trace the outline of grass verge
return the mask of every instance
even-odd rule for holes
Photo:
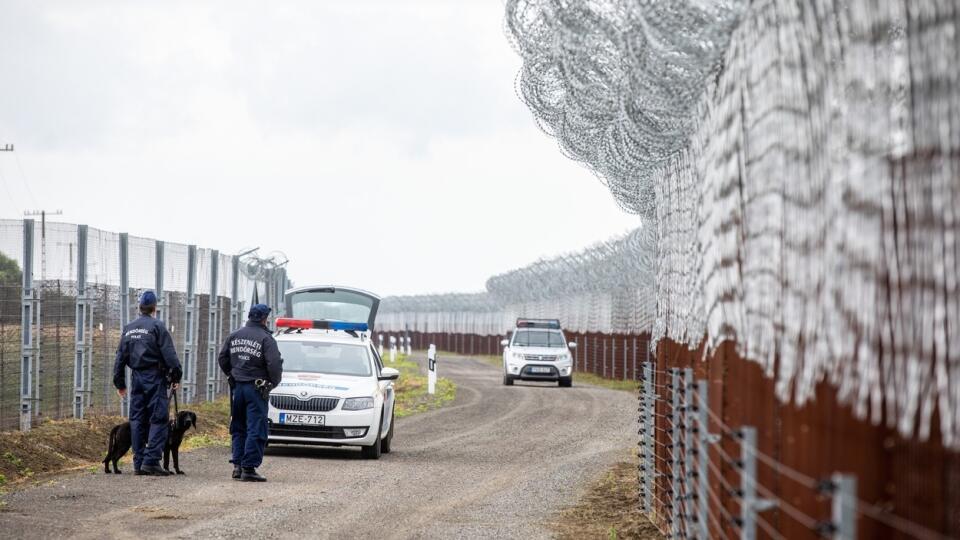
[[[548,525],[556,534],[557,538],[568,540],[587,538],[605,538],[611,540],[624,538],[649,539],[662,539],[663,537],[654,525],[639,511],[637,468],[635,460],[624,459],[614,465],[590,486],[587,491],[576,504],[560,511]]]
[[[51,474],[77,470],[87,470],[94,472],[101,470],[100,462],[105,454],[111,427],[126,420],[117,416],[92,416],[82,420],[47,421],[27,432],[14,431],[0,432],[0,497],[8,490],[41,482]],[[427,378],[419,364],[401,354],[395,362],[386,364],[401,371],[401,376],[396,385],[396,414],[397,418],[437,408],[453,400],[456,394],[456,385],[448,379],[439,378],[434,396],[427,393]],[[197,429],[190,432],[183,440],[180,450],[187,451],[206,447],[230,445],[229,424],[230,420],[229,399],[225,397],[214,401],[190,404],[180,409],[193,411],[198,415]],[[129,452],[121,463],[129,464],[132,456]],[[0,509],[5,504],[0,499]]]
[[[455,399],[456,393],[456,385],[448,379],[438,378],[435,395],[427,394],[428,386],[427,377],[418,363],[412,360],[405,355],[398,355],[396,362],[391,363],[385,358],[385,366],[392,367],[401,371],[401,376],[395,384],[396,398],[396,405],[395,414],[398,419],[413,414],[438,408]]]
[[[0,433],[0,494],[5,490],[41,482],[50,474],[83,469],[94,471],[101,469],[99,463],[105,454],[111,427],[126,420],[117,416],[97,415],[81,420],[68,420],[46,421],[28,432],[12,431]],[[222,398],[213,402],[192,404],[181,408],[195,411],[198,416],[197,429],[188,433],[180,449],[187,451],[201,447],[229,445],[229,398]],[[122,463],[129,463],[132,456],[129,452]]]

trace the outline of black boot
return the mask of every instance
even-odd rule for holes
[[[242,470],[240,479],[241,481],[258,482],[265,482],[267,479],[257,473],[256,469],[252,467],[243,467]]]
[[[242,474],[242,470],[240,466],[238,465],[236,466],[235,466],[233,471],[232,476],[233,479],[237,480],[241,479]]]
[[[142,465],[140,472],[141,475],[158,476],[168,476],[171,474],[158,465]]]

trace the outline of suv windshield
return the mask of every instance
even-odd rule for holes
[[[335,343],[279,341],[278,346],[283,359],[283,371],[319,373],[338,375],[361,376],[370,376],[372,372],[371,363],[365,346]]]
[[[536,347],[547,347],[552,348],[561,347],[565,347],[564,337],[560,331],[550,330],[551,331],[537,330],[521,330],[519,329],[515,331],[512,343],[513,346]]]

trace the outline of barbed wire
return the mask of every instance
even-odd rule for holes
[[[937,112],[960,108],[960,89],[948,60],[960,39],[951,29],[956,15],[949,2],[932,5],[919,16],[910,0],[822,2],[809,12],[790,2],[711,1],[635,2],[624,0],[510,0],[506,3],[505,32],[522,60],[516,90],[544,132],[556,138],[564,154],[593,170],[624,209],[641,216],[655,275],[653,338],[668,337],[695,349],[707,335],[706,355],[725,340],[736,341],[738,354],[777,374],[777,398],[801,405],[815,397],[815,385],[827,378],[858,416],[880,424],[884,417],[905,437],[929,438],[934,403],[940,403],[939,426],[947,447],[960,447],[958,359],[945,344],[960,341],[960,327],[936,321],[960,318],[960,300],[949,294],[958,273],[955,207],[960,201],[955,169],[957,117]],[[579,300],[579,311],[589,314],[594,304],[631,298],[634,289],[622,289],[615,299],[604,298],[605,285],[632,281],[648,269],[632,259],[629,277],[608,278],[617,266],[611,246],[601,245],[577,254],[538,263],[491,279],[490,291],[557,309],[559,298],[587,290],[595,297]]]

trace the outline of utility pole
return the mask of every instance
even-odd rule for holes
[[[0,151],[11,152],[15,151],[14,150],[14,145],[12,144],[6,144],[2,147],[0,147]]]
[[[45,270],[46,268],[45,220],[45,219],[48,214],[52,216],[59,216],[63,215],[62,209],[50,212],[43,210],[34,210],[32,211],[25,211],[23,215],[28,217],[40,215],[41,219],[41,290],[46,278]]]

